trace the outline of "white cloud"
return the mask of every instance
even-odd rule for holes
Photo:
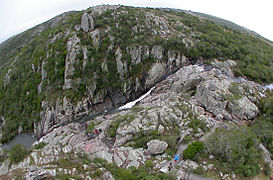
[[[91,6],[103,4],[120,4],[133,6],[150,7],[167,7],[195,11],[210,14],[231,21],[255,31],[265,37],[269,39],[273,40],[273,25],[270,20],[273,16],[273,12],[271,9],[273,6],[273,2],[270,0],[231,0],[227,1],[211,0],[178,0],[152,0],[148,1],[144,0],[133,1],[123,0],[81,0],[0,0],[0,42],[15,34],[32,27],[49,19],[59,14],[72,10],[79,10],[86,9]]]

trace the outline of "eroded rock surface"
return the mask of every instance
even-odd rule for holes
[[[152,140],[147,143],[149,153],[152,154],[160,154],[162,153],[167,149],[168,145],[165,141],[161,141],[156,139],[157,140]]]
[[[254,102],[259,99],[258,92],[261,87],[260,85],[242,78],[237,78],[233,77],[230,67],[235,64],[233,60],[223,63],[215,60],[211,65],[190,65],[183,67],[176,72],[157,84],[148,96],[132,109],[111,114],[99,116],[87,123],[93,122],[96,129],[101,129],[103,132],[91,140],[86,137],[84,125],[79,123],[72,123],[52,129],[43,136],[39,141],[47,144],[41,149],[35,150],[25,159],[21,163],[7,167],[8,161],[3,162],[0,169],[2,174],[10,174],[19,169],[26,172],[26,178],[56,176],[57,170],[66,174],[77,174],[76,169],[62,168],[57,166],[58,162],[67,156],[78,157],[80,153],[84,152],[92,159],[98,158],[106,160],[109,163],[114,163],[123,168],[138,167],[143,165],[154,156],[155,170],[165,173],[169,172],[170,160],[171,157],[163,153],[169,147],[168,143],[161,139],[152,139],[147,144],[147,148],[134,148],[137,139],[153,134],[160,138],[171,135],[174,133],[178,135],[177,144],[178,149],[176,153],[181,153],[186,148],[188,144],[183,144],[183,140],[190,135],[192,136],[192,141],[198,139],[202,141],[217,127],[224,125],[223,119],[240,123],[244,120],[249,120],[256,116],[258,110]],[[63,112],[71,111],[74,107],[65,99],[52,109],[45,100],[42,104],[43,109],[46,114],[41,116],[46,117],[43,122],[49,123],[55,118],[54,114],[60,114],[56,117],[66,116]],[[215,169],[214,165],[201,164],[191,161],[180,161],[177,165],[179,169],[183,172],[190,168],[195,169],[201,166],[205,169]],[[189,125],[193,120],[192,116],[205,126],[194,129]],[[109,136],[109,128],[113,128],[112,123],[117,123],[114,138]],[[77,106],[78,109],[83,108],[88,111],[87,101]],[[108,171],[102,170],[105,177],[113,179],[112,175]],[[267,155],[265,158],[269,163],[271,158]],[[88,169],[90,166],[84,165],[83,169]],[[84,173],[83,177],[85,178],[89,175]],[[225,68],[222,72],[221,68]],[[94,167],[98,165],[93,164]]]

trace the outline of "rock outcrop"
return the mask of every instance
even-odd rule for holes
[[[124,168],[144,166],[146,161],[154,157],[154,170],[165,173],[169,173],[169,168],[172,158],[163,153],[170,145],[162,139],[166,136],[177,134],[179,138],[171,140],[177,142],[178,149],[177,154],[182,152],[188,145],[182,143],[185,138],[191,136],[193,140],[198,139],[202,142],[210,133],[205,134],[207,129],[212,131],[217,127],[225,126],[223,119],[230,120],[226,117],[233,117],[232,121],[239,123],[243,120],[248,120],[252,117],[250,112],[256,113],[256,109],[253,102],[259,98],[256,94],[260,87],[259,85],[245,79],[240,79],[233,77],[231,72],[226,66],[224,71],[219,70],[226,65],[216,61],[210,65],[189,65],[182,68],[162,81],[157,83],[149,95],[143,99],[133,109],[99,116],[92,120],[95,125],[94,129],[100,129],[103,131],[93,139],[88,139],[85,135],[85,128],[82,124],[72,123],[51,130],[44,135],[39,141],[47,144],[41,149],[35,150],[19,164],[7,167],[8,161],[3,162],[0,169],[3,174],[11,174],[19,169],[25,172],[27,171],[26,178],[43,177],[48,177],[55,176],[59,173],[74,175],[78,175],[78,171],[75,168],[71,169],[62,168],[56,165],[50,165],[55,164],[67,156],[79,158],[81,153],[86,153],[90,159],[98,158],[106,160],[109,163],[114,163],[118,166]],[[43,122],[48,123],[56,121],[61,117],[71,116],[65,112],[76,112],[74,107],[65,99],[57,102],[55,108],[51,108],[48,102],[42,102],[43,112]],[[207,169],[216,170],[214,165],[205,162],[199,163],[181,160],[177,165],[179,177],[189,169],[195,169],[202,166],[207,172]],[[147,149],[128,147],[129,146],[134,146],[136,138],[148,137],[152,134],[156,135],[159,139],[151,139],[147,144]],[[233,94],[239,91],[232,90],[235,80],[241,92],[237,98],[226,99],[219,95],[220,92]],[[228,108],[228,103],[240,102],[240,99],[248,99],[243,101],[249,104],[237,103],[243,113],[241,114]],[[192,129],[189,124],[193,121],[192,117],[199,119],[200,123],[205,125]],[[88,107],[84,103],[76,105],[77,112],[88,111]],[[113,128],[112,124],[118,127],[115,131],[116,135],[114,138],[109,137],[109,128]],[[111,173],[102,168],[102,176],[113,179]],[[83,169],[88,170],[91,165],[93,168],[99,168],[95,163],[88,165],[82,165]],[[268,153],[265,156],[266,161],[272,162]],[[86,173],[79,175],[84,178],[90,176]],[[202,87],[208,96],[203,95]],[[249,88],[240,88],[245,86],[249,86]],[[233,60],[229,62],[233,65]],[[78,110],[82,107],[83,111]],[[214,98],[215,104],[211,98]]]
[[[250,120],[254,118],[258,113],[258,109],[255,103],[259,98],[258,93],[262,88],[259,84],[252,82],[242,78],[235,78],[232,73],[230,67],[236,63],[230,60],[222,63],[216,60],[212,64],[212,66],[207,66],[203,67],[199,66],[187,66],[182,70],[178,72],[182,78],[173,84],[173,89],[177,91],[191,91],[195,93],[196,100],[208,111],[212,113],[216,117],[221,119],[222,118],[229,120],[237,121],[244,120]]]
[[[160,154],[162,153],[167,149],[168,145],[165,141],[161,141],[156,139],[154,140],[152,140],[147,143],[148,148],[148,152],[151,154]]]
[[[3,86],[5,87],[6,86],[10,83],[10,75],[12,71],[12,69],[9,69],[4,78]]]
[[[65,65],[65,71],[64,84],[63,88],[64,90],[69,89],[71,89],[73,84],[71,76],[75,75],[74,74],[75,67],[73,66],[77,63],[77,59],[76,56],[81,50],[80,46],[78,44],[80,41],[80,39],[75,35],[71,37],[67,43],[67,53]]]
[[[40,125],[35,125],[35,133],[40,137],[48,132],[50,132],[53,126],[64,122],[65,121],[70,121],[84,115],[91,115],[98,112],[102,112],[110,108],[123,104],[130,99],[136,98],[140,94],[171,72],[176,70],[178,67],[189,64],[189,60],[179,53],[175,53],[176,55],[165,57],[169,60],[166,62],[155,62],[147,73],[145,78],[140,80],[137,76],[133,84],[131,78],[127,78],[123,84],[123,92],[116,90],[114,92],[104,89],[97,91],[97,87],[95,81],[92,86],[87,86],[88,93],[87,97],[78,102],[76,106],[71,103],[66,97],[56,100],[56,102],[48,102],[48,108],[46,109],[42,108]],[[75,69],[75,65],[79,61],[76,57],[78,53],[82,53],[82,49],[79,45],[80,39],[74,34],[67,43],[67,52],[65,64],[64,81],[63,90],[73,89],[73,83],[77,85],[77,82],[71,78],[74,74]],[[163,48],[160,46],[156,46],[150,49],[147,46],[141,47],[132,47],[129,52],[131,53],[132,59],[135,64],[140,63],[149,57],[149,53],[154,55],[157,61],[163,58]],[[120,78],[125,78],[125,75],[129,70],[127,63],[122,61],[122,52],[119,47],[115,52],[116,55],[117,69],[120,74]],[[42,81],[39,86],[38,91],[41,92],[41,88],[46,78],[46,72],[44,69],[44,61],[42,67],[43,74]]]
[[[84,32],[86,32],[94,30],[94,21],[91,15],[90,15],[86,13],[85,12],[82,16],[81,21],[81,28],[82,28]]]

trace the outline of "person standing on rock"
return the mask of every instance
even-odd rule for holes
[[[95,131],[94,131],[96,135],[98,134],[98,130],[96,128]]]
[[[174,160],[175,164],[179,159],[179,156],[181,155],[178,154],[174,156]]]

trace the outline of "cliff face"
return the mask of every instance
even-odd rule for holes
[[[122,177],[122,173],[117,173],[103,162],[115,164],[115,169],[122,168],[126,169],[135,168],[141,169],[145,167],[147,171],[153,173],[145,176],[154,176],[160,172],[162,177],[171,178],[173,173],[177,179],[194,176],[200,179],[207,179],[188,172],[202,168],[204,172],[214,173],[213,179],[220,179],[229,176],[235,179],[241,179],[240,174],[236,176],[233,172],[226,170],[224,175],[221,171],[221,166],[212,160],[215,156],[208,154],[210,158],[197,161],[187,160],[185,150],[191,142],[198,141],[206,143],[213,133],[219,129],[226,131],[249,121],[259,112],[255,103],[261,99],[258,92],[263,92],[263,87],[257,83],[243,78],[235,78],[230,68],[236,64],[232,59],[225,62],[215,60],[209,65],[186,65],[154,86],[151,92],[134,107],[124,111],[99,116],[82,124],[73,122],[56,128],[42,137],[39,142],[42,148],[33,150],[22,162],[8,166],[9,160],[4,161],[0,167],[0,178],[8,178],[16,175],[28,179],[34,179],[40,177],[57,177],[61,176],[76,177],[83,179],[95,178],[110,179],[118,179]],[[259,148],[265,153],[264,160],[273,166],[270,154],[263,145],[259,144]],[[86,137],[86,133],[90,127],[101,130],[101,133],[90,138]],[[47,120],[55,116],[53,110],[47,110]],[[176,154],[180,154],[181,158],[178,162],[174,162],[172,157]],[[44,103],[43,108],[49,108]],[[141,175],[135,174],[134,177]]]
[[[81,12],[70,12],[56,17],[49,21],[10,39],[2,44],[0,48],[1,55],[0,102],[0,115],[4,118],[6,123],[2,130],[3,134],[2,140],[6,141],[15,135],[19,126],[23,127],[23,131],[34,130],[36,136],[40,137],[52,130],[52,127],[85,115],[91,115],[123,104],[138,97],[145,92],[157,82],[185,65],[207,62],[214,58],[225,59],[229,58],[239,60],[233,71],[238,75],[243,74],[253,79],[266,82],[272,80],[272,74],[267,72],[271,65],[272,47],[255,37],[251,37],[231,29],[226,29],[208,20],[191,15],[186,12],[158,9],[137,8],[118,6],[96,6]],[[258,73],[255,77],[251,72],[248,58],[256,57],[261,47],[264,51],[263,58],[258,60],[263,62],[257,67],[263,69],[263,78]],[[252,47],[251,43],[260,44],[259,48]],[[207,87],[197,89],[204,92]],[[250,113],[248,119],[256,115]],[[205,102],[205,106],[211,102]],[[269,68],[266,64],[270,64]]]

